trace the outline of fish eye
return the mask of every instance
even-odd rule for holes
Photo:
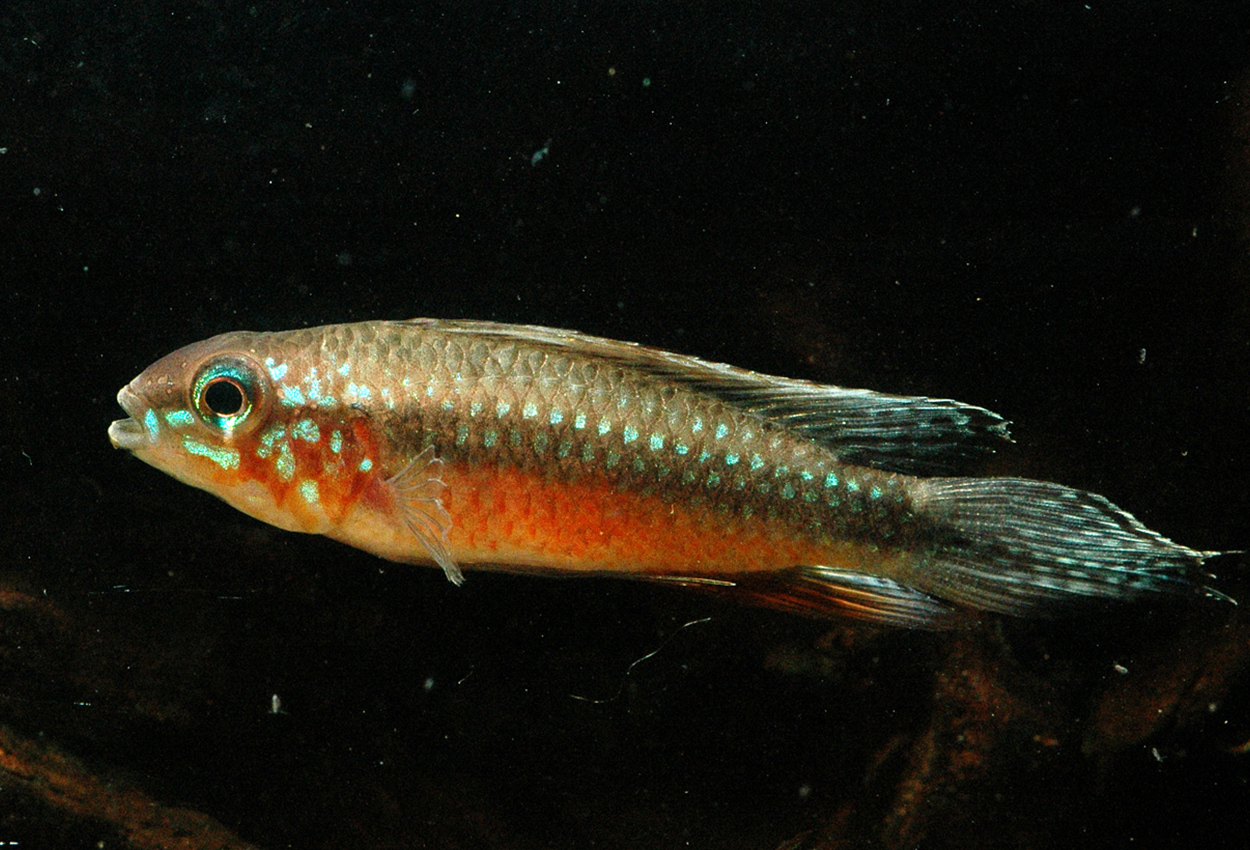
[[[260,386],[255,371],[245,364],[234,360],[212,362],[200,370],[193,385],[192,400],[200,416],[210,427],[227,432],[237,429],[246,421],[259,400]]]
[[[203,404],[214,414],[220,417],[235,417],[244,410],[247,404],[243,389],[237,381],[230,377],[222,376],[209,381],[205,387],[203,395]]]

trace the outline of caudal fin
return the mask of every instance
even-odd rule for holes
[[[1223,596],[1201,584],[1203,560],[1219,553],[1193,550],[1161,536],[1102,496],[1051,483],[1021,479],[935,478],[917,482],[913,506],[939,527],[939,542],[927,552],[910,580],[916,587],[940,598],[979,609],[1015,615],[1036,615],[1083,597],[1132,600],[1159,594]]]

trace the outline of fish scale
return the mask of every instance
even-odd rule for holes
[[[1006,422],[988,410],[948,400],[891,395],[763,375],[665,351],[543,327],[415,320],[359,323],[272,333],[234,332],[188,346],[153,364],[118,394],[130,417],[109,427],[113,444],[275,526],[328,536],[393,560],[438,565],[458,584],[464,567],[612,575],[681,582],[782,609],[913,626],[948,626],[963,606],[1018,615],[1045,612],[1078,598],[1214,592],[1189,577],[1211,553],[1187,549],[1155,533],[1102,497],[1047,482],[942,476],[1007,438]]]

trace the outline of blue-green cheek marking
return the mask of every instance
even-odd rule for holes
[[[296,464],[288,442],[283,441],[278,448],[279,453],[275,463],[276,468],[281,479],[285,481],[289,481],[293,479],[295,472]]]
[[[164,416],[165,420],[170,426],[175,428],[187,426],[192,424],[194,419],[190,411],[184,410],[175,410],[166,412]]]
[[[330,447],[332,452],[337,454],[341,452],[343,439],[340,431],[336,429],[332,432],[330,440]]]
[[[184,449],[191,454],[208,458],[225,470],[232,470],[239,467],[239,454],[237,450],[223,448],[204,444],[184,435],[182,442]]]
[[[294,438],[313,443],[318,442],[320,438],[320,431],[316,423],[311,418],[306,418],[298,421],[291,429],[291,433]]]
[[[144,415],[144,425],[148,432],[150,440],[155,441],[159,433],[159,422],[153,409],[149,408]]]
[[[319,500],[319,492],[317,482],[313,480],[302,480],[299,485],[299,491],[301,495],[308,504],[316,504]]]
[[[631,443],[638,438],[638,431],[633,425],[626,425],[624,429],[624,442],[627,444]]]
[[[369,458],[365,458],[361,460],[358,468],[362,472],[367,472],[371,470],[373,466],[373,462]]]

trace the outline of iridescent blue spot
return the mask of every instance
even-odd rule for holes
[[[561,459],[567,458],[571,452],[573,444],[571,439],[563,439],[557,447],[557,457]]]
[[[795,489],[791,483],[788,482],[784,484],[780,490],[780,494],[783,499],[792,499],[795,497],[796,493]]]
[[[727,424],[723,423],[719,423],[716,428],[715,435],[717,439],[724,439],[728,434],[729,430]]]
[[[560,424],[563,420],[563,413],[557,409],[552,409],[549,415],[549,424],[554,426]]]
[[[194,455],[205,457],[218,465],[225,470],[233,470],[239,466],[239,452],[234,449],[227,449],[198,442],[185,435],[182,440],[182,445],[187,452]]]
[[[509,429],[509,442],[512,447],[520,447],[523,442],[523,436],[520,430],[515,428]]]
[[[510,411],[511,407],[510,403],[503,401],[497,402],[496,411],[497,418],[503,418]]]
[[[665,440],[664,436],[660,434],[652,434],[649,439],[649,446],[652,451],[659,451],[663,448]]]
[[[319,500],[319,492],[316,480],[302,480],[298,486],[299,491],[301,495],[308,504],[316,504]]]
[[[522,413],[524,418],[531,419],[536,417],[538,412],[536,404],[532,402],[528,402],[524,405]]]
[[[725,464],[728,466],[732,466],[738,463],[740,458],[738,454],[734,452],[730,452],[725,455]]]
[[[292,437],[314,443],[320,440],[320,432],[316,423],[311,418],[304,418],[295,423],[291,430]]]
[[[319,379],[310,376],[308,383],[309,384],[308,397],[315,402],[321,398],[321,382]],[[311,370],[314,375],[316,370]]]
[[[584,429],[587,421],[584,413],[579,412],[575,415],[574,422],[574,427],[579,430]]]
[[[706,480],[708,488],[713,488],[719,486],[721,479],[720,475],[716,473],[710,473]]]
[[[841,505],[841,500],[839,496],[835,494],[830,494],[826,500],[826,504],[830,507],[836,508]]]
[[[465,423],[461,423],[457,425],[457,431],[455,440],[455,444],[459,447],[463,447],[469,438],[470,431],[469,426]]]
[[[274,462],[280,478],[285,481],[290,481],[294,476],[296,468],[296,463],[291,451],[289,442],[285,440],[278,445],[278,458]]]
[[[296,406],[305,404],[306,400],[301,390],[297,387],[289,385],[283,385],[280,387],[282,394],[282,402],[288,406]]]
[[[345,362],[339,366],[337,371],[344,377],[348,377],[351,367],[350,362]]]
[[[873,486],[870,491],[870,498],[875,500],[880,499],[882,495],[882,491],[879,487]]]
[[[150,441],[155,441],[159,433],[159,425],[157,417],[153,410],[149,407],[144,416],[144,425],[148,432]]]
[[[181,427],[189,425],[193,423],[194,419],[190,411],[184,410],[173,410],[165,413],[164,417],[167,423],[173,427]]]
[[[588,443],[583,445],[580,457],[583,462],[588,463],[592,462],[595,457],[595,448],[590,444]]]
[[[479,400],[471,403],[469,412],[471,417],[475,417],[478,416],[483,408],[483,403]]]
[[[788,466],[783,464],[778,466],[774,468],[773,473],[774,477],[783,477],[788,474],[789,470]]]
[[[711,458],[711,454],[705,449],[700,451],[698,459],[699,462],[705,462]]]
[[[337,429],[332,432],[330,442],[331,451],[337,454],[341,451],[342,445],[342,433]]]
[[[703,428],[703,422],[700,416],[695,416],[692,425],[692,433],[697,434],[701,432]]]
[[[848,479],[846,484],[846,488],[849,493],[854,493],[859,491],[860,487],[859,483],[852,479]]]
[[[831,472],[826,474],[824,485],[827,488],[834,488],[838,486],[839,482],[838,476],[834,473]]]
[[[645,472],[646,466],[645,461],[640,457],[636,457],[633,462],[633,466],[634,470],[640,473]]]
[[[681,478],[683,483],[688,484],[693,484],[696,480],[697,476],[694,470],[690,469],[687,469],[682,472]]]
[[[804,490],[802,498],[809,503],[814,503],[818,498],[818,494],[813,490]]]
[[[451,412],[454,408],[454,401],[449,398],[443,400],[440,405],[441,409],[446,412]]]
[[[606,468],[611,469],[617,465],[621,459],[620,453],[613,449],[609,449],[606,456],[605,463]]]
[[[371,470],[373,466],[372,460],[368,458],[361,459],[359,466],[359,470],[363,472],[367,472]]]
[[[540,431],[533,436],[533,447],[536,453],[541,455],[545,452],[549,444],[549,438],[547,432]]]
[[[287,364],[276,364],[274,358],[270,357],[265,359],[265,365],[269,372],[272,380],[279,381],[284,378],[288,370]]]
[[[624,428],[624,441],[627,445],[637,439],[638,433],[637,429],[632,425],[626,425]]]
[[[496,444],[498,440],[498,432],[494,429],[488,429],[484,434],[483,442],[486,448],[493,448]]]
[[[770,492],[772,486],[766,481],[760,481],[756,486],[757,491],[762,494],[766,494]]]
[[[280,425],[274,425],[263,433],[260,438],[260,444],[256,451],[257,456],[263,459],[269,457],[273,449],[274,443],[285,436],[285,428]]]
[[[801,478],[805,481],[809,482],[814,479],[814,474],[807,470],[803,470],[799,473]]]
[[[610,432],[611,428],[610,420],[604,419],[598,423],[597,432],[599,436],[603,436]]]
[[[763,459],[757,454],[752,454],[750,461],[750,467],[753,471],[761,468],[764,464]]]

